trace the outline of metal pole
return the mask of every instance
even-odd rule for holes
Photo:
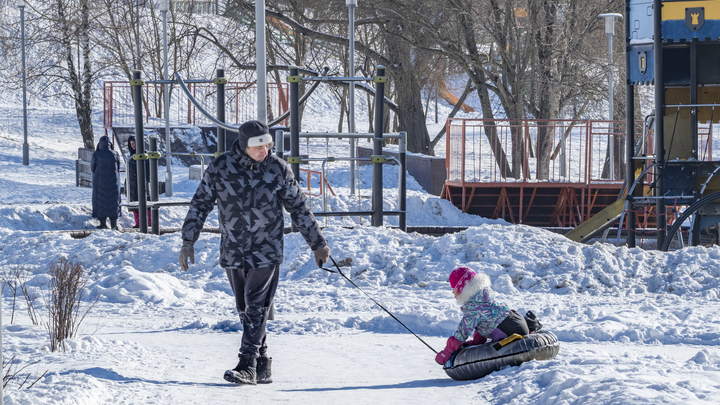
[[[609,103],[608,108],[608,120],[612,122],[614,117],[613,110],[613,69],[612,40],[613,33],[607,33],[608,43],[608,97]],[[608,130],[611,134],[609,137],[609,165],[610,179],[614,181],[615,177],[614,146],[613,127],[613,123],[608,123]],[[614,18],[606,18],[606,25],[614,23]]]
[[[399,226],[402,231],[407,232],[406,196],[406,186],[407,168],[406,164],[407,162],[406,158],[407,142],[407,133],[403,131],[404,132],[400,132],[401,136],[399,143],[399,155],[401,175],[400,174],[399,193],[399,211],[402,211],[399,215]]]
[[[382,157],[383,139],[383,125],[385,82],[385,68],[382,66],[377,66],[376,71],[376,76],[374,80],[376,84],[375,103],[375,120],[373,154],[376,159]],[[382,193],[383,187],[383,164],[381,160],[373,163],[372,209],[373,213],[372,220],[372,226],[383,226],[383,197]]]
[[[567,159],[566,150],[566,140],[565,136],[564,131],[560,131],[560,144],[561,148],[560,159],[560,176],[564,177],[567,176],[566,163]]]
[[[150,201],[159,201],[158,178],[158,157],[152,157],[150,160]],[[158,207],[152,205],[151,210],[151,230],[154,235],[159,235],[158,211]],[[150,146],[149,144],[150,152],[157,153],[157,137],[153,136],[149,138]]]
[[[290,150],[290,156],[288,160],[291,165],[291,169],[296,181],[300,181],[299,165],[300,161],[299,144],[299,82],[300,84],[299,68],[295,66],[291,66],[289,70],[290,75],[287,80],[290,82],[290,98],[289,102],[290,112]],[[297,231],[296,227],[294,223],[290,226],[293,232]],[[307,180],[310,183],[310,176],[308,173]]]
[[[24,11],[25,5],[23,1],[18,4],[20,10],[21,24],[21,48],[22,70],[22,82],[23,104],[23,165],[29,165],[29,146],[27,136],[27,102],[26,67],[25,40],[25,20]]]
[[[299,97],[299,68],[293,66],[289,68],[290,77],[287,79],[290,80],[290,124],[291,162],[291,168],[295,177],[298,181],[300,180],[299,173],[299,161],[294,160],[299,158]]]
[[[275,140],[276,156],[282,159],[284,156],[284,131],[282,130],[276,130],[275,133]]]
[[[698,44],[698,38],[693,38],[690,43],[690,104],[693,105],[698,103],[698,77],[697,70]],[[696,159],[699,158],[697,144],[698,146],[698,107],[693,106],[690,110],[691,130],[691,145],[693,145],[691,151],[691,156]]]
[[[266,55],[265,32],[265,0],[255,0],[256,34],[256,64],[257,86],[257,120],[263,122],[267,122],[266,81]]]
[[[614,110],[613,106],[614,102],[613,97],[613,66],[612,43],[612,37],[614,34],[614,24],[615,18],[623,18],[622,14],[616,13],[605,13],[598,16],[605,19],[605,32],[608,38],[608,95],[609,111],[608,120],[611,121],[614,119]],[[612,123],[608,123],[608,135],[609,143],[608,147],[609,157],[609,170],[610,174],[609,178],[612,180],[616,179],[615,172],[615,163],[614,159],[615,152],[614,148],[615,144],[614,136],[611,134],[614,132]]]
[[[636,215],[634,211],[633,195],[630,191],[635,178],[634,145],[634,117],[635,113],[634,104],[634,87],[630,79],[631,65],[631,54],[629,45],[631,29],[630,22],[630,18],[625,18],[625,27],[626,49],[625,53],[626,89],[626,140],[625,144],[626,150],[626,179],[625,183],[627,192],[626,200],[628,209],[626,222],[628,231],[626,241],[629,248],[636,248]],[[626,15],[629,15],[629,0],[625,0],[625,5]],[[618,229],[618,234],[622,231]]]
[[[657,247],[663,246],[665,241],[667,221],[665,214],[666,209],[664,195],[664,165],[665,161],[664,138],[665,94],[665,87],[663,69],[663,50],[662,27],[662,0],[653,0],[654,40],[654,65],[655,87],[655,160],[657,165],[655,195],[659,197],[656,203]]]
[[[435,95],[434,99],[435,103],[435,121],[436,125],[439,121],[438,120],[438,95],[437,84],[435,87]]]
[[[164,98],[165,104],[165,133],[166,153],[165,190],[166,197],[170,197],[173,195],[172,178],[171,146],[170,125],[170,108],[169,85],[168,83],[163,83]],[[164,74],[163,79],[169,80],[168,51],[167,26],[167,5],[166,3],[161,11],[163,16],[163,33],[164,55]]]
[[[136,45],[136,66],[135,64],[136,69],[141,70],[142,68],[141,62],[140,45],[140,1],[136,1],[135,5],[136,9],[136,24],[135,31],[136,35],[135,39]]]
[[[349,28],[348,32],[349,44],[349,60],[347,77],[355,77],[355,72],[354,67],[355,61],[354,54],[355,50],[354,37],[354,12],[357,5],[357,0],[346,0],[349,13]],[[354,81],[349,81],[348,127],[348,132],[355,133],[355,90]],[[350,162],[350,191],[351,195],[355,195],[356,169],[356,163],[354,160]],[[356,158],[356,144],[354,138],[350,138],[350,158]]]
[[[217,89],[217,116],[218,120],[224,123],[225,121],[225,85],[227,81],[224,76],[224,69],[216,69],[216,77],[215,81]],[[226,130],[218,125],[217,130],[217,153],[223,153],[226,151]]]
[[[0,295],[0,364],[4,364],[4,356],[1,354],[3,353],[2,348],[2,300]],[[3,400],[4,392],[3,385],[4,384],[0,383],[0,405],[3,405]]]
[[[146,184],[145,161],[143,156],[145,152],[143,118],[142,87],[144,83],[141,77],[142,72],[138,70],[134,70],[131,85],[133,92],[135,123],[136,149],[136,155],[142,157],[137,162],[137,179],[139,222],[140,232],[147,233],[147,214],[146,209],[147,205]]]
[[[690,104],[698,104],[698,71],[697,67],[698,49],[698,38],[692,38],[690,45]],[[697,160],[699,156],[698,151],[698,107],[691,107],[691,156]],[[695,212],[693,219],[690,237],[688,241],[688,246],[698,246],[700,242],[700,226],[699,213]],[[696,192],[694,201],[699,200],[702,196]],[[682,236],[679,234],[681,241],[682,244]],[[708,138],[713,137],[710,133]]]

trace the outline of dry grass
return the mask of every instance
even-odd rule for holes
[[[31,381],[31,373],[23,374],[23,373],[26,368],[39,363],[39,360],[20,367],[19,363],[16,361],[16,357],[14,354],[10,359],[6,361],[3,359],[2,369],[3,367],[3,390],[7,387],[10,382],[14,382],[18,384],[18,389],[30,389],[48,372],[47,370],[38,377]],[[29,383],[30,383],[26,388],[25,385]]]

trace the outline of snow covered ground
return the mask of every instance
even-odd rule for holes
[[[335,259],[347,263],[344,272],[438,351],[459,322],[459,312],[446,279],[452,267],[463,264],[488,273],[500,298],[522,313],[531,309],[562,342],[556,359],[507,368],[476,381],[454,382],[434,361],[435,354],[340,276],[317,269],[307,246],[298,234],[287,235],[274,321],[268,324],[274,383],[263,386],[234,386],[221,379],[224,371],[235,366],[242,331],[223,269],[218,264],[219,234],[204,233],[196,245],[196,262],[186,274],[176,262],[181,242],[179,233],[158,236],[127,232],[99,231],[84,239],[73,239],[63,230],[92,229],[98,223],[90,218],[90,189],[75,187],[74,161],[80,141],[72,110],[37,108],[30,110],[30,166],[22,166],[22,134],[16,120],[0,123],[0,273],[22,266],[31,274],[25,282],[32,286],[47,282],[48,263],[61,258],[82,263],[92,274],[91,288],[101,299],[82,325],[80,336],[68,341],[66,351],[50,352],[47,331],[31,324],[22,299],[12,312],[13,295],[8,287],[2,291],[2,348],[4,359],[15,358],[33,380],[48,371],[31,389],[19,389],[15,379],[5,388],[5,404],[212,404],[216,403],[371,404],[520,404],[719,403],[720,391],[720,248],[695,247],[667,253],[602,244],[583,245],[548,231],[465,215],[447,202],[424,192],[412,178],[408,183],[408,225],[469,226],[467,231],[441,237],[407,234],[388,228],[373,228],[355,218],[329,220],[325,233]],[[339,164],[330,170],[329,181],[338,196],[327,199],[331,210],[369,208],[370,200],[349,196],[348,168]],[[199,182],[188,180],[187,168],[174,166],[174,200],[189,200]],[[387,188],[385,208],[396,208],[397,169],[388,166],[384,181]],[[187,208],[175,207],[161,210],[162,227],[180,227]],[[343,146],[328,146],[310,143],[310,153],[341,155]],[[368,196],[372,168],[360,169],[361,196]],[[18,105],[0,105],[0,116],[18,117]],[[131,228],[133,219],[126,211],[120,227]],[[217,217],[212,213],[206,225],[217,226]],[[320,198],[313,198],[314,210],[322,209]],[[397,224],[397,218],[387,217],[387,224]]]

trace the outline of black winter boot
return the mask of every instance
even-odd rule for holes
[[[262,356],[257,359],[257,384],[267,384],[272,383],[271,372],[271,367],[272,359],[266,356]]]
[[[538,331],[542,329],[542,325],[539,321],[536,315],[531,311],[527,311],[525,318],[527,324],[530,331],[530,332],[534,332]]]
[[[224,379],[229,382],[239,384],[246,384],[257,385],[257,379],[256,368],[257,364],[256,359],[246,356],[241,356],[238,364],[234,369],[225,371]]]

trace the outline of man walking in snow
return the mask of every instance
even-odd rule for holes
[[[195,194],[182,228],[183,243],[179,257],[181,268],[187,272],[189,259],[194,264],[194,245],[208,215],[217,201],[221,235],[220,265],[225,269],[236,300],[236,306],[242,322],[243,332],[237,368],[225,372],[224,379],[232,383],[254,384],[271,382],[271,358],[267,357],[266,322],[279,280],[279,266],[284,261],[283,240],[284,230],[283,207],[291,214],[291,219],[313,251],[318,267],[327,262],[330,250],[317,222],[306,203],[306,198],[285,161],[269,153],[272,146],[272,138],[267,125],[259,121],[248,121],[239,128],[239,136],[228,152],[218,157],[209,165]]]

